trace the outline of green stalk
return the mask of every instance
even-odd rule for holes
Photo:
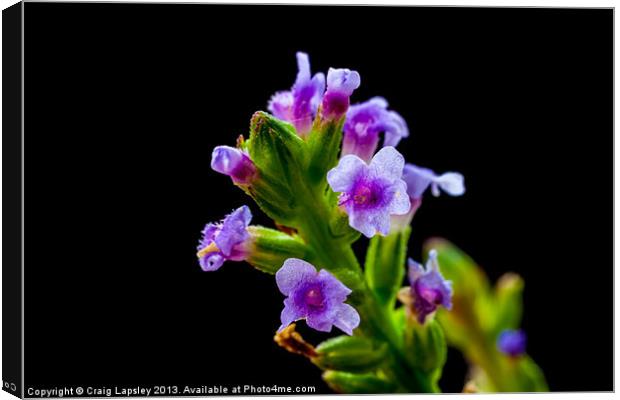
[[[329,230],[330,213],[324,198],[316,199],[309,190],[305,190],[305,212],[297,222],[299,233],[314,251],[318,260],[323,263],[322,267],[333,273],[346,285],[354,291],[350,302],[355,304],[367,325],[361,330],[364,335],[381,340],[388,344],[391,357],[387,373],[396,379],[399,384],[412,392],[438,392],[437,388],[424,373],[413,368],[408,364],[404,356],[402,341],[396,329],[389,310],[382,306],[367,285],[360,265],[350,245],[341,242],[333,238]]]

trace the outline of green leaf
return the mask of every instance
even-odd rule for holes
[[[375,370],[385,361],[387,353],[387,345],[384,343],[376,343],[367,338],[355,336],[341,336],[327,340],[322,343],[316,348],[317,356],[312,359],[313,363],[323,369],[327,369],[340,371],[361,373]]]
[[[402,286],[406,270],[405,265],[407,249],[407,245],[411,230],[409,226],[401,231],[395,232],[385,236],[376,235],[371,240],[367,252],[365,264],[365,274],[366,280],[370,288],[375,293],[380,304],[390,310],[394,307],[397,293]]]
[[[345,372],[329,370],[323,373],[323,379],[333,390],[340,393],[353,394],[367,394],[390,393],[394,392],[396,388],[394,384],[373,374],[357,374]]]

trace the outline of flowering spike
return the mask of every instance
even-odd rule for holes
[[[403,173],[403,179],[407,184],[407,192],[412,199],[421,199],[423,194],[430,185],[433,196],[439,196],[439,190],[440,188],[451,196],[460,196],[465,193],[464,178],[462,174],[454,172],[448,172],[441,175],[437,175],[430,169],[419,167],[413,164],[406,164]]]
[[[422,324],[425,322],[427,316],[435,311],[439,305],[449,310],[452,306],[451,298],[452,294],[451,282],[444,279],[439,270],[436,250],[431,250],[425,267],[409,258],[409,268],[408,275],[411,286],[411,294],[413,298],[413,308],[417,316],[418,322]]]
[[[349,107],[349,99],[355,89],[359,88],[360,82],[360,76],[358,72],[347,69],[338,69],[330,68],[327,75],[327,90],[322,101],[322,115],[324,119],[333,121],[338,120],[345,115]]]
[[[239,261],[245,260],[253,243],[247,228],[252,218],[251,210],[246,206],[242,206],[226,216],[222,222],[218,223],[210,223],[206,225],[202,232],[202,238],[199,244],[197,256],[198,256],[200,265],[204,271],[214,271],[220,268],[226,260]]]
[[[511,357],[516,357],[521,355],[525,353],[527,338],[525,333],[521,330],[515,330],[507,329],[502,331],[498,337],[497,342],[497,346],[499,351]]]
[[[403,137],[408,137],[409,133],[407,125],[403,118],[396,112],[387,110],[388,104],[384,98],[380,97],[375,97],[365,102],[351,106],[347,113],[344,129],[344,137],[343,142],[342,155],[354,154],[366,161],[370,160],[377,148],[379,141],[379,133],[385,132],[384,146],[390,146],[395,147]]]
[[[368,237],[374,236],[377,232],[384,235],[388,234],[390,227],[390,215],[397,215],[406,214],[410,208],[410,201],[406,193],[407,188],[405,182],[401,179],[404,163],[404,159],[400,153],[392,147],[385,147],[375,155],[369,165],[355,155],[348,155],[343,157],[337,166],[328,172],[327,177],[328,182],[334,192],[340,192],[339,205],[343,207],[348,214],[350,226]]]
[[[256,177],[257,170],[254,164],[248,155],[244,152],[235,148],[227,146],[217,146],[213,150],[211,162],[211,168],[219,173],[230,176],[235,183],[243,185],[248,184]]]
[[[298,68],[298,72],[296,80],[291,90],[278,92],[272,96],[268,105],[268,109],[272,114],[278,118],[292,123],[295,127],[299,135],[303,137],[311,130],[314,117],[316,113],[325,89],[325,76],[321,73],[317,73],[312,78],[308,54],[301,52],[296,53]]]
[[[354,308],[344,302],[352,291],[326,270],[321,270],[317,273],[316,268],[311,264],[300,259],[291,258],[286,260],[276,274],[276,280],[279,290],[287,297],[284,301],[285,306],[281,314],[281,331],[296,320],[306,319],[308,326],[319,331],[330,332],[334,325],[349,335],[360,324],[360,316]]]

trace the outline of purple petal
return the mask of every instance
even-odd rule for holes
[[[323,293],[324,297],[329,299],[335,302],[344,302],[349,294],[351,293],[351,290],[347,287],[329,272],[323,269],[318,272],[318,279],[321,283],[323,288]]]
[[[393,194],[392,199],[389,208],[389,214],[394,215],[402,215],[408,213],[411,207],[411,202],[409,197],[407,193],[407,186],[405,182],[401,180],[399,180],[392,185]]]
[[[348,69],[339,69],[329,68],[327,76],[327,90],[333,92],[338,92],[347,96],[347,97],[352,95],[353,91],[359,87],[361,81],[359,73],[356,71],[352,71]]]
[[[424,274],[425,270],[422,264],[417,263],[413,259],[409,258],[408,261],[408,277],[411,284],[414,282]]]
[[[205,227],[202,232],[202,237],[198,246],[197,249],[200,250],[206,247],[213,242],[216,235],[220,228],[220,225],[212,223],[207,223]]]
[[[276,282],[278,287],[282,294],[289,296],[300,283],[313,279],[317,276],[317,271],[313,265],[300,259],[290,258],[285,261],[283,265],[276,273]]]
[[[225,260],[225,257],[221,253],[217,252],[212,252],[207,254],[199,259],[199,263],[203,271],[209,272],[218,270],[223,264]]]
[[[234,211],[225,218],[222,224],[220,232],[215,238],[215,242],[219,250],[226,256],[230,256],[234,247],[244,242],[249,238],[249,234],[246,229],[252,218],[251,210],[246,206],[242,206]]]
[[[211,168],[217,172],[230,176],[236,183],[245,184],[249,183],[256,173],[256,168],[248,155],[238,149],[227,146],[217,146],[212,152]]]
[[[333,324],[347,334],[352,335],[354,329],[358,327],[360,323],[360,317],[357,311],[351,305],[344,303],[340,305],[340,306]]]
[[[330,170],[327,175],[327,181],[334,192],[345,192],[351,189],[355,183],[358,177],[367,167],[363,160],[356,156],[352,155],[348,155],[341,158],[337,166]]]
[[[404,166],[402,178],[407,183],[407,194],[413,199],[421,199],[423,194],[429,186],[436,176],[432,170],[419,167],[413,164],[407,164]]]
[[[306,323],[312,328],[319,331],[324,332],[330,332],[332,328],[333,324],[332,319],[323,314],[309,314],[306,319]]]
[[[462,174],[454,172],[447,172],[436,178],[435,181],[442,190],[452,196],[460,196],[465,193],[464,178]]]
[[[303,52],[297,52],[296,55],[298,67],[298,72],[296,80],[296,85],[304,82],[310,80],[311,74],[309,59],[308,54]]]
[[[374,176],[380,177],[389,181],[394,182],[401,179],[403,172],[404,164],[405,166],[404,157],[393,147],[389,146],[381,149],[373,158],[370,164],[370,169],[373,173]]]
[[[292,111],[294,100],[292,91],[282,91],[274,94],[271,98],[268,104],[268,110],[276,117],[283,120],[288,121],[292,120]]]
[[[384,146],[391,146],[396,147],[402,138],[405,138],[409,136],[409,132],[408,127],[405,120],[401,115],[394,111],[390,111],[389,114],[390,124],[385,129],[385,133]]]
[[[281,331],[295,321],[303,317],[303,315],[299,315],[297,311],[290,303],[291,303],[288,297],[284,301],[285,306],[282,311],[280,317],[281,321],[281,325],[277,332]]]
[[[384,235],[389,234],[390,221],[390,217],[388,213],[382,210],[365,210],[363,211],[353,211],[349,212],[349,220],[350,226],[357,230],[369,238],[371,238],[378,232]]]

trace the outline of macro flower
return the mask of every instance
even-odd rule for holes
[[[413,298],[413,308],[415,312],[419,323],[423,324],[427,316],[435,311],[440,305],[449,310],[453,307],[451,299],[452,293],[451,282],[444,279],[439,270],[436,250],[431,250],[425,267],[411,259],[408,262],[409,267],[408,276],[411,287],[411,294]]]
[[[248,155],[244,152],[235,148],[227,146],[218,146],[213,149],[211,164],[211,168],[219,173],[230,176],[235,183],[240,184],[248,184],[256,176],[257,170],[254,164]]]
[[[460,196],[465,193],[464,178],[462,174],[455,172],[448,172],[441,175],[436,175],[433,170],[406,163],[404,167],[402,179],[407,183],[407,192],[411,199],[421,199],[423,194],[430,185],[433,196],[437,197],[440,193],[440,189],[452,196]]]
[[[348,110],[344,127],[344,135],[342,151],[342,155],[353,154],[366,161],[370,160],[376,150],[379,143],[379,134],[384,131],[385,137],[382,145],[396,147],[401,139],[409,136],[409,131],[406,123],[402,117],[394,111],[387,111],[388,103],[383,97],[375,97],[363,103],[352,105]]]
[[[525,353],[526,345],[526,334],[521,330],[515,330],[507,329],[502,331],[498,337],[497,342],[497,348],[503,353],[508,355],[512,357],[516,357]]]
[[[225,217],[220,223],[208,223],[202,231],[202,238],[200,241],[197,254],[201,268],[205,271],[214,271],[219,269],[226,260],[239,261],[245,260],[249,252],[251,245],[251,239],[247,229],[252,217],[249,207],[244,205]]]
[[[334,192],[340,192],[339,205],[344,208],[349,218],[349,225],[370,238],[378,232],[384,235],[388,235],[390,228],[390,215],[397,215],[406,214],[411,207],[406,184],[401,178],[404,164],[404,158],[395,148],[387,146],[380,150],[372,159],[370,164],[366,164],[362,159],[355,155],[347,155],[341,158],[338,165],[327,173],[327,181]]]
[[[360,322],[360,316],[354,308],[344,302],[351,291],[328,271],[322,269],[318,272],[312,264],[296,258],[288,258],[276,274],[276,280],[278,288],[286,297],[281,315],[281,326],[278,331],[281,331],[293,322],[300,319],[306,319],[306,322],[312,329],[329,333],[334,325],[350,336]]]
[[[360,76],[358,72],[347,69],[339,69],[329,68],[327,76],[327,89],[322,101],[322,115],[324,119],[332,121],[337,120],[346,114],[350,103],[350,97],[355,89],[360,86]]]
[[[298,73],[295,83],[290,91],[281,91],[274,94],[268,104],[268,110],[276,117],[282,120],[288,121],[294,125],[298,134],[302,137],[310,131],[315,116],[325,89],[325,77],[323,73],[317,73],[312,78],[310,67],[309,58],[307,54],[302,52],[297,52]]]

